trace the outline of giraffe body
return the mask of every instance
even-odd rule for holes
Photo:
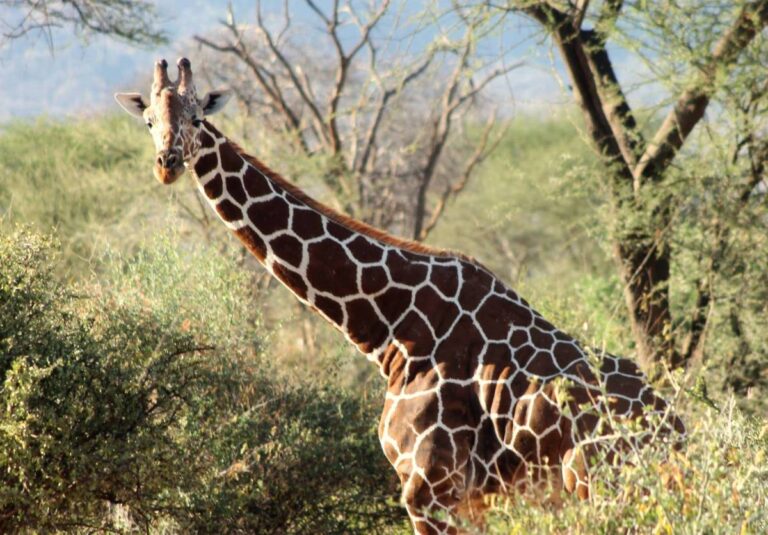
[[[405,505],[417,533],[455,532],[450,518],[462,514],[472,519],[479,517],[483,495],[508,494],[545,481],[585,498],[589,494],[588,459],[596,452],[600,415],[646,421],[649,414],[662,415],[668,406],[646,383],[636,366],[627,360],[603,354],[598,372],[589,363],[587,352],[575,340],[552,325],[484,267],[467,257],[400,240],[334,212],[313,200],[235,145],[205,120],[190,133],[176,135],[179,148],[156,143],[158,150],[181,153],[209,204],[256,258],[303,302],[319,312],[378,367],[388,386],[378,432],[382,448],[400,478]],[[672,415],[665,430],[684,433],[682,423]],[[170,83],[160,76],[155,83],[168,88]],[[619,441],[606,445],[609,450],[621,448]]]

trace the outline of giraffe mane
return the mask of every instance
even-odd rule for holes
[[[344,226],[354,232],[359,233],[389,245],[417,254],[430,255],[440,257],[453,257],[470,262],[484,269],[482,265],[473,258],[465,254],[451,250],[429,246],[416,241],[394,236],[382,230],[348,216],[314,199],[297,186],[270,168],[259,159],[249,154],[239,145],[230,139],[226,138],[231,147],[244,159],[253,165],[262,173],[301,202],[316,210],[329,219]]]

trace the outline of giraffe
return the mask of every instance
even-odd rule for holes
[[[230,93],[216,90],[198,99],[188,58],[180,58],[176,83],[169,79],[166,60],[156,61],[149,104],[138,92],[114,95],[121,106],[147,123],[157,150],[153,174],[162,184],[172,184],[189,168],[204,198],[227,226],[267,270],[303,302],[325,318],[377,367],[388,384],[378,434],[383,451],[400,478],[403,502],[416,533],[458,533],[457,517],[482,524],[483,497],[490,494],[510,494],[548,482],[555,491],[562,489],[585,499],[589,494],[589,467],[601,444],[613,455],[626,445],[627,438],[598,440],[609,433],[604,421],[637,420],[642,424],[637,443],[651,441],[651,416],[666,418],[653,437],[682,437],[686,429],[631,361],[602,352],[595,367],[588,349],[543,318],[521,297],[471,257],[402,240],[339,213],[313,199],[223,135],[206,118],[224,106]]]

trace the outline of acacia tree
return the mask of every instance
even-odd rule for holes
[[[255,22],[247,24],[238,23],[231,9],[219,32],[194,37],[206,52],[215,56],[211,75],[225,80],[235,91],[252,121],[273,140],[279,139],[284,159],[299,159],[321,162],[323,182],[341,209],[365,221],[423,241],[438,222],[449,199],[462,191],[476,168],[496,146],[500,137],[493,112],[484,107],[481,95],[493,81],[521,64],[485,59],[478,51],[479,44],[500,26],[488,24],[482,13],[438,13],[427,9],[417,14],[409,13],[407,1],[375,0],[365,3],[348,0],[334,0],[324,8],[312,0],[303,0],[303,10],[295,10],[295,2],[284,0],[281,11],[263,12],[261,2],[256,2]],[[297,12],[311,15],[297,21]],[[481,127],[474,130],[468,116]]]
[[[155,44],[165,42],[166,38],[165,33],[155,26],[155,4],[145,0],[0,0],[0,45],[12,41],[30,33],[40,32],[48,41],[49,46],[53,47],[52,29],[70,27],[77,33],[82,34],[94,33],[106,35],[136,44]]]
[[[764,29],[768,22],[768,1],[695,2],[688,6],[669,0],[649,1],[601,0],[491,0],[459,6],[457,10],[488,9],[522,13],[538,22],[550,37],[567,72],[574,100],[582,111],[588,136],[603,162],[604,182],[609,186],[613,225],[611,243],[621,278],[640,364],[649,370],[661,362],[673,367],[686,366],[701,359],[705,334],[711,322],[718,278],[723,279],[728,254],[733,254],[733,227],[740,225],[726,216],[759,205],[764,189],[768,139],[765,135],[766,85],[765,79],[766,37]],[[636,115],[614,70],[611,45],[621,46],[643,60],[654,81],[666,87],[676,97],[665,113],[646,112]],[[690,269],[693,273],[679,303],[673,303],[670,282],[676,270]],[[701,237],[695,262],[685,264],[688,249],[683,245],[685,230],[694,227]],[[708,166],[701,165],[703,150],[729,155]],[[718,100],[713,114],[718,120],[706,122],[705,113],[713,100]],[[691,141],[691,132],[703,121],[702,135]],[[708,206],[713,221],[695,220],[705,212]],[[712,200],[721,204],[713,210]],[[667,105],[663,100],[656,110]]]

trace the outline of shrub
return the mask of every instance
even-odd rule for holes
[[[23,230],[0,239],[0,368],[3,384],[0,394],[0,528],[1,532],[108,529],[130,529],[208,532],[369,532],[401,520],[401,513],[389,500],[390,473],[373,435],[373,408],[334,386],[289,385],[275,379],[260,351],[264,343],[252,302],[242,296],[245,281],[206,251],[178,252],[170,240],[159,240],[128,261],[113,256],[106,272],[113,274],[110,283],[75,286],[62,284],[53,276],[57,252],[51,240]]]
[[[696,415],[691,414],[687,417],[689,436],[682,450],[671,454],[665,445],[648,446],[632,455],[631,461],[618,470],[606,464],[594,468],[591,495],[587,503],[572,497],[567,497],[562,507],[537,507],[521,498],[496,502],[489,519],[491,532],[536,534],[657,533],[762,533],[768,532],[768,469],[765,462],[768,457],[768,421],[755,420],[741,413],[732,399],[722,411],[712,407],[695,407]]]

